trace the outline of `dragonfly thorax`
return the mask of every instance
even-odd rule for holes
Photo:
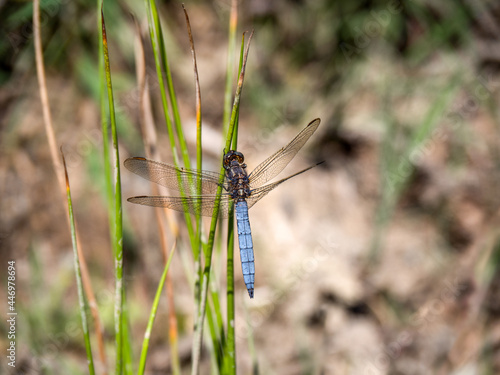
[[[224,166],[226,173],[226,177],[228,185],[228,190],[231,194],[231,198],[238,201],[247,198],[250,194],[249,180],[246,169],[246,165],[244,162],[244,157],[242,153],[232,150],[224,156]]]

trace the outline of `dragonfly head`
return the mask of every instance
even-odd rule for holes
[[[231,150],[229,152],[224,155],[224,167],[230,167],[232,162],[232,161],[236,161],[238,164],[242,164],[244,161],[244,157],[242,153],[237,151]]]

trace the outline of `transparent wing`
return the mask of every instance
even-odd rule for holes
[[[319,118],[310,122],[292,141],[272,155],[259,165],[250,173],[249,178],[250,186],[255,187],[261,186],[268,181],[273,178],[281,172],[295,156],[304,145],[310,137],[316,130],[321,122]]]
[[[140,157],[133,157],[125,160],[124,164],[127,169],[136,174],[146,179],[171,189],[182,191],[187,195],[191,195],[196,194],[197,188],[197,179],[201,176],[201,190],[202,194],[215,194],[219,183],[220,174],[214,172],[193,170],[182,168],[178,168],[168,164],[150,160]],[[223,189],[227,188],[223,184]]]
[[[180,197],[162,196],[140,196],[132,197],[127,199],[129,202],[148,206],[169,208],[181,212],[189,212],[195,215],[198,214],[205,216],[211,217],[212,215],[215,203],[215,196],[206,196],[201,196]],[[227,219],[230,198],[229,194],[222,194],[220,203],[219,216]]]
[[[316,164],[294,174],[276,182],[260,187],[251,190],[251,195],[246,199],[248,207],[250,208],[261,199],[265,196],[271,191],[284,182],[315,167],[324,162],[321,162]]]

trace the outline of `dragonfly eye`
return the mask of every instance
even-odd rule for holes
[[[225,166],[229,166],[231,162],[231,161],[236,160],[239,164],[243,163],[244,159],[244,157],[242,153],[237,151],[231,150],[224,156],[224,164]]]

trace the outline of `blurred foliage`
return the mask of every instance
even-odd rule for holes
[[[473,12],[468,4],[449,0],[437,3],[418,1],[354,1],[348,2],[323,0],[314,2],[281,0],[267,4],[261,1],[242,3],[244,22],[257,30],[258,47],[261,61],[273,61],[271,54],[286,59],[279,67],[269,66],[259,68],[259,78],[270,86],[284,86],[295,72],[304,68],[315,76],[309,78],[318,84],[321,93],[329,92],[356,60],[364,58],[375,48],[383,47],[388,53],[414,61],[419,61],[429,56],[437,48],[458,48],[468,41]],[[94,3],[85,1],[70,2],[55,0],[42,0],[41,5],[44,46],[46,65],[72,76],[75,68],[88,58],[95,61],[97,39]],[[9,81],[14,71],[20,72],[33,68],[32,33],[32,3],[12,1],[2,3],[1,11],[2,31],[5,37],[0,40],[1,82]],[[133,44],[130,12],[140,18],[145,14],[142,5],[132,1],[121,2],[107,1],[105,5],[105,12],[113,15],[109,21],[110,36],[120,47],[114,52],[126,64],[131,64]],[[179,13],[180,2],[166,2],[163,14],[169,15]],[[227,12],[229,1],[219,0],[211,4],[212,12]],[[204,2],[188,1],[187,6]]]
[[[252,106],[258,108],[263,120],[278,116],[294,122],[320,97],[327,97],[339,91],[342,86],[350,83],[349,76],[355,74],[356,63],[378,53],[384,53],[396,59],[407,60],[408,64],[416,64],[429,56],[438,49],[458,49],[468,40],[472,21],[470,11],[465,4],[451,0],[439,3],[408,1],[355,1],[351,2],[333,1],[306,2],[302,1],[285,1],[264,5],[260,2],[252,7],[254,16],[252,25],[258,30],[256,37],[261,61],[271,61],[271,65],[259,66],[259,72],[250,80],[253,87]],[[267,90],[274,90],[266,95],[261,92]],[[314,90],[318,96],[310,95]]]

